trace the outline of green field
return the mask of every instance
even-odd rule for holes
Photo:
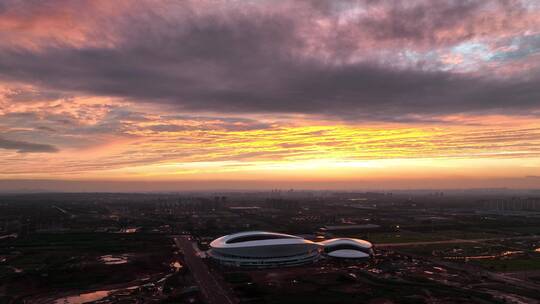
[[[502,231],[509,232],[517,233],[521,234],[525,234],[540,235],[540,226],[527,226],[523,227],[507,227],[501,228]]]
[[[143,274],[155,273],[168,270],[168,262],[172,253],[172,240],[161,235],[153,234],[62,233],[64,234],[34,234],[0,243],[0,255],[6,256],[9,264],[0,265],[0,280],[8,282],[8,294],[23,294],[25,289],[32,285],[33,290],[84,289],[90,286],[125,282],[133,280]],[[128,263],[116,265],[107,265],[99,262],[98,257],[110,254],[130,254],[130,258]]]
[[[502,271],[504,272],[521,271],[540,270],[540,257],[536,257],[530,258],[522,257],[524,258],[504,259],[478,260],[474,262],[476,264],[493,271]]]
[[[371,242],[376,243],[402,243],[430,241],[437,241],[449,239],[444,236],[439,234],[431,233],[424,233],[404,231],[403,232],[381,233],[372,233],[362,236]]]
[[[489,232],[477,231],[468,231],[442,230],[444,231],[426,232],[402,231],[398,232],[378,233],[371,233],[356,237],[363,237],[376,244],[379,243],[399,243],[422,242],[438,241],[458,239],[477,239],[498,238],[502,238],[508,236],[505,234],[498,234]]]
[[[141,252],[158,252],[167,249],[171,241],[159,235],[139,234],[118,234],[96,233],[65,233],[61,234],[35,234],[12,240],[1,242],[0,254],[10,255],[14,252],[18,252],[15,258],[11,258],[9,264],[13,266],[24,270],[29,269],[33,269],[45,264],[63,263],[76,260],[81,257],[120,253]]]
[[[449,304],[453,299],[457,303],[464,303],[468,301],[476,303],[498,303],[490,295],[471,290],[460,290],[450,286],[440,284],[421,277],[409,277],[405,280],[375,277],[370,275],[357,273],[359,281],[343,281],[339,276],[335,278],[330,274],[321,274],[299,279],[297,285],[293,288],[259,288],[260,294],[264,299],[264,303],[280,304],[291,303],[303,303],[307,304],[326,303],[340,304],[345,303],[366,303],[370,300],[375,300],[374,303],[426,303],[419,300],[418,295],[428,290],[431,295],[440,298],[447,298]]]

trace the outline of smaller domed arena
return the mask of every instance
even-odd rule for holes
[[[374,253],[372,243],[364,240],[352,238],[336,238],[334,239],[326,240],[319,243],[324,249],[324,254],[329,257],[335,258],[354,259],[366,259],[372,257]]]

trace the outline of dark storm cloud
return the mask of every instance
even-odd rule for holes
[[[374,37],[378,39],[404,41],[412,41],[416,44],[429,47],[434,45],[454,43],[490,35],[492,31],[504,31],[510,29],[513,23],[527,12],[520,0],[482,1],[471,0],[439,1],[435,2],[431,1],[381,1],[386,4],[385,15],[374,14],[358,20],[358,25],[364,27]],[[491,11],[495,15],[489,15]]]
[[[46,47],[40,50],[17,48],[6,49],[0,56],[0,79],[35,84],[53,90],[122,97],[137,101],[176,105],[179,109],[234,113],[271,112],[288,112],[329,115],[352,119],[365,118],[388,120],[410,119],[410,115],[426,115],[471,112],[514,112],[527,111],[538,106],[540,101],[540,75],[536,68],[508,77],[427,69],[421,64],[400,66],[398,56],[387,55],[382,61],[362,60],[363,54],[367,58],[377,52],[377,44],[388,48],[384,41],[391,40],[413,48],[428,45],[435,47],[486,35],[486,24],[478,21],[485,9],[494,6],[506,9],[508,1],[492,1],[487,6],[485,1],[446,1],[440,4],[421,1],[416,6],[384,1],[385,14],[377,19],[371,15],[354,20],[348,28],[331,25],[330,36],[318,36],[317,29],[308,27],[310,18],[327,17],[351,8],[352,2],[341,2],[331,7],[314,1],[304,7],[308,12],[266,12],[262,9],[243,10],[212,14],[183,14],[177,19],[160,19],[155,10],[143,17],[132,13],[122,17],[122,24],[129,23],[128,27],[118,25],[116,29],[122,39],[115,46],[69,47]],[[516,9],[508,13],[491,30],[498,31],[514,16],[521,16],[522,10]],[[395,43],[388,51],[397,51]],[[360,60],[347,61],[353,55]]]
[[[29,153],[52,152],[58,152],[57,148],[51,145],[45,144],[39,144],[21,141],[11,140],[0,138],[0,149],[16,150],[20,153]]]

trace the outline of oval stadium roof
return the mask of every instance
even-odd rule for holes
[[[216,239],[210,243],[210,247],[215,248],[232,248],[249,247],[264,246],[279,245],[302,244],[315,244],[312,242],[304,239],[300,237],[291,235],[271,232],[259,231],[247,231],[249,232],[244,232],[227,235]]]

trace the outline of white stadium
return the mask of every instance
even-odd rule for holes
[[[228,266],[251,267],[259,268],[270,267],[296,266],[315,262],[323,256],[327,256],[337,258],[369,258],[373,253],[372,244],[363,240],[344,238],[334,239],[316,243],[297,236],[272,232],[252,231],[227,235],[216,239],[210,243],[210,248],[208,255],[220,263]]]

